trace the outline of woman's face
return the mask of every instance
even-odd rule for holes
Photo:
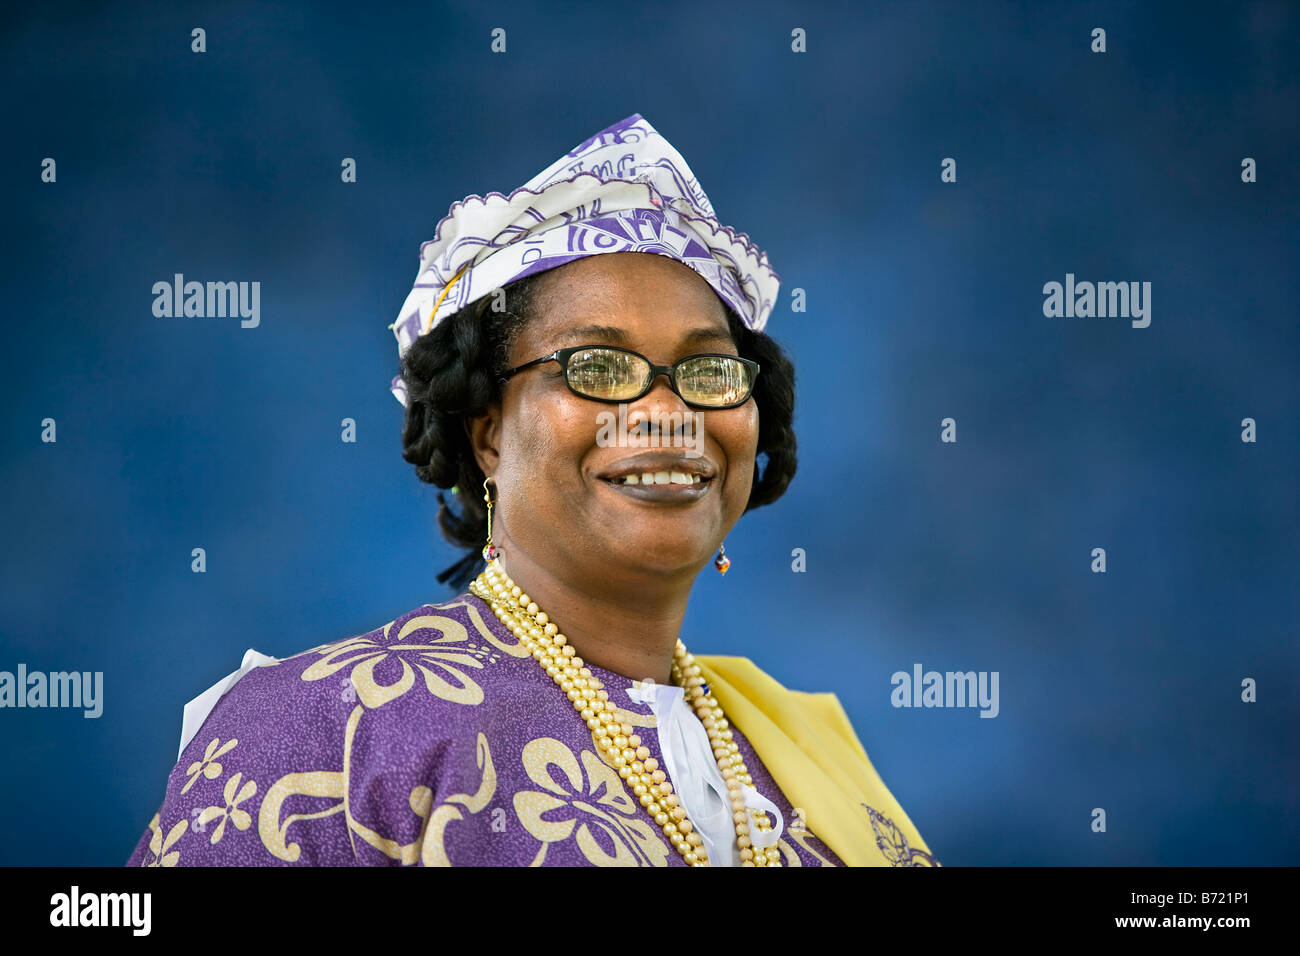
[[[698,573],[745,510],[753,483],[759,422],[755,400],[728,410],[691,409],[670,388],[667,376],[659,375],[646,395],[625,405],[625,420],[619,421],[620,405],[580,397],[567,388],[559,362],[545,362],[516,374],[503,387],[501,406],[472,429],[480,464],[497,485],[492,532],[509,570],[511,548],[526,552],[531,561],[584,581],[599,576]],[[613,345],[637,351],[658,365],[670,365],[686,355],[704,352],[737,353],[720,300],[707,282],[687,266],[667,257],[643,252],[592,255],[544,273],[537,284],[534,313],[508,354],[508,369],[568,346]],[[673,484],[647,492],[642,484],[621,487],[606,476],[631,467],[638,473],[679,472],[709,476],[696,485]]]

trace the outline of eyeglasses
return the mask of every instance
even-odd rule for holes
[[[579,396],[599,401],[616,403],[633,401],[647,394],[660,373],[668,375],[671,389],[689,406],[712,409],[728,409],[744,404],[751,396],[760,366],[754,361],[723,353],[704,353],[687,356],[670,366],[656,365],[638,352],[611,346],[580,346],[561,349],[507,371],[501,382],[532,366],[551,361],[560,362],[568,388]]]

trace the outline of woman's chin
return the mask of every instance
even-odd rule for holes
[[[689,546],[679,537],[662,541],[657,538],[643,537],[639,539],[625,538],[610,544],[608,571],[612,574],[617,568],[631,575],[660,576],[672,576],[695,573],[712,557],[712,550],[702,551],[698,544]],[[628,549],[634,540],[639,545],[629,554]]]

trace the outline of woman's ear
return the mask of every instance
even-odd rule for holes
[[[501,405],[499,401],[490,404],[487,411],[481,415],[465,418],[463,422],[469,443],[478,465],[484,475],[490,476],[495,474],[500,460],[499,441],[501,418]]]

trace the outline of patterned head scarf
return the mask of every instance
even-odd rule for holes
[[[751,330],[762,330],[775,303],[780,283],[763,252],[743,234],[719,223],[707,196],[682,156],[639,114],[634,114],[588,138],[508,196],[497,192],[470,196],[453,204],[420,250],[420,263],[414,285],[391,328],[399,343],[399,357],[439,321],[512,281],[595,254],[640,251],[672,257],[700,274]],[[406,391],[399,374],[390,389],[405,407]]]

